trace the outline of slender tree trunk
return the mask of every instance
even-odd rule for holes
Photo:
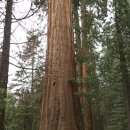
[[[4,32],[3,44],[2,53],[1,65],[0,70],[0,130],[5,130],[5,107],[6,103],[5,105],[6,94],[7,88],[8,76],[9,60],[10,43],[11,28],[12,12],[13,0],[7,0],[6,11],[5,21]]]
[[[77,0],[78,1],[73,1],[73,5],[74,5],[73,9],[74,19],[74,23],[75,27],[74,25],[75,29],[74,27],[75,31],[75,41],[76,43],[75,42],[76,46],[75,49],[76,47],[76,54],[79,55],[81,50],[81,31],[80,27],[81,29],[79,22],[79,15],[78,11],[79,5],[79,1]]]
[[[87,41],[87,16],[86,5],[87,5],[85,0],[83,0],[81,5],[82,21],[82,53],[83,57],[87,58],[89,53],[89,49]],[[93,130],[92,111],[91,104],[88,100],[88,102],[85,102],[86,98],[85,100],[86,96],[88,97],[89,91],[89,89],[86,83],[85,83],[84,85],[83,83],[83,90],[82,90],[85,95],[86,95],[83,100],[84,100],[83,103],[83,109],[85,110],[84,121],[86,130]],[[88,65],[89,63],[85,61],[83,61],[82,66],[82,76],[85,81],[86,82],[86,78],[87,80],[89,74],[88,69]]]
[[[72,20],[72,1],[70,0],[49,0],[48,3],[48,16],[49,16],[48,20],[49,24],[48,31],[48,45],[47,52],[45,82],[45,91],[43,99],[42,112],[41,118],[40,129],[38,130],[84,130],[83,124],[81,116],[80,107],[79,97],[75,95],[75,92],[77,92],[77,88],[74,83],[73,85],[72,79],[75,79],[75,67],[74,52],[73,41]]]
[[[104,130],[104,126],[105,124],[104,119],[105,115],[102,111],[101,108],[102,110],[101,106],[102,108],[101,104],[102,100],[101,102],[101,94],[100,90],[99,81],[97,73],[96,64],[96,58],[93,58],[93,59],[92,63],[94,68],[96,68],[92,71],[94,72],[91,72],[91,78],[95,79],[93,81],[95,85],[95,98],[94,96],[95,102],[95,106],[94,104],[92,108],[93,114],[93,130]],[[93,50],[91,50],[91,55],[93,55],[94,57],[95,54]]]
[[[95,99],[96,105],[92,108],[94,113],[93,116],[93,130],[104,130],[104,124],[105,126],[104,122],[105,124],[104,120],[104,116],[105,117],[102,112],[101,109],[102,109],[100,103],[101,105],[101,101],[99,100],[101,100],[100,95],[99,85],[97,84],[96,88],[95,91],[96,89],[96,94]],[[94,78],[98,77],[97,76],[96,71],[95,73],[95,77]],[[96,80],[98,80],[97,78]]]
[[[120,58],[120,67],[122,79],[123,91],[124,89],[125,102],[127,111],[128,123],[128,130],[130,130],[130,79],[128,71],[127,61],[127,57],[124,51],[124,47],[125,43],[123,38],[122,35],[121,29],[120,26],[121,26],[120,23],[120,18],[118,18],[122,16],[119,16],[117,9],[118,3],[117,4],[115,0],[115,14],[116,30],[117,34],[118,50]]]
[[[74,5],[73,9],[74,19],[74,23],[75,27],[74,25],[75,29],[74,27],[75,33],[75,50],[77,59],[76,62],[76,68],[77,76],[77,80],[80,80],[82,76],[82,67],[80,59],[81,53],[81,28],[79,22],[80,20],[78,11],[79,7],[79,0],[75,0],[77,1],[73,1],[73,5]],[[78,84],[81,86],[78,86],[78,91],[81,92],[82,92],[82,85]],[[80,96],[80,103],[82,99],[81,98]]]

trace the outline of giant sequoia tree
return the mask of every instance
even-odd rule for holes
[[[77,92],[77,88],[72,81],[75,77],[75,65],[74,54],[73,41],[72,20],[72,1],[70,0],[49,0],[48,3],[48,45],[47,50],[45,78],[45,92],[43,98],[42,113],[41,117],[40,130],[84,130],[81,116],[80,109],[79,97],[77,96],[76,96],[75,92]]]

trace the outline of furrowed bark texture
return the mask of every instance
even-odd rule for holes
[[[82,99],[83,101],[82,106],[85,112],[84,118],[85,130],[93,130],[92,112],[91,104],[88,100],[88,102],[85,102],[86,99],[84,98],[88,97],[88,95],[90,91],[86,83],[84,85],[83,83],[83,88],[82,90],[83,92],[86,96]],[[83,56],[88,57],[89,53],[89,47],[87,41],[87,14],[86,5],[87,5],[86,1],[83,1],[81,5],[82,21],[82,52],[81,52]],[[86,61],[85,60],[82,64],[82,78],[86,80],[88,78],[89,74],[88,67],[89,63]]]
[[[42,112],[41,118],[40,129],[38,130],[84,130],[83,128],[83,124],[80,111],[80,106],[79,97],[73,93],[77,92],[77,87],[70,81],[75,78],[75,65],[74,54],[73,41],[72,20],[72,1],[70,0],[49,0],[48,3],[48,17],[49,15],[48,22],[49,22],[48,29],[48,43],[46,64],[45,87],[43,99]]]
[[[11,27],[12,16],[12,12],[13,0],[7,0],[6,11],[5,21],[4,32],[3,42],[2,51],[2,56],[0,70],[0,130],[5,130],[5,109],[6,101],[5,103],[7,88],[8,76],[9,60],[10,44]]]

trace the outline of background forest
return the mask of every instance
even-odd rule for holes
[[[71,129],[75,130],[130,130],[130,8],[129,1],[125,0],[73,0],[71,4],[64,7],[72,9],[72,14],[73,22],[71,27],[74,33],[71,37],[75,38],[73,43],[74,47],[76,76],[70,80],[71,84],[75,85],[78,91],[73,93],[75,95],[80,98],[80,112],[83,122],[78,117],[78,113],[74,115],[79,120],[84,124],[84,128]],[[49,65],[45,63],[47,54],[49,56],[49,50],[46,54],[46,49],[50,44],[47,45],[47,37],[51,38],[47,32],[47,25],[49,26],[48,22],[51,18],[47,18],[49,13],[54,11],[51,4],[50,0],[1,0],[0,3],[0,59],[1,60],[0,67],[0,130],[39,130],[40,122],[42,118],[41,114],[44,109],[42,102],[44,99],[43,93],[45,92],[46,88],[45,70],[46,66],[53,66],[59,61],[55,61],[53,65],[52,62],[47,62]],[[17,6],[22,2],[29,3],[29,11],[25,10],[24,7]],[[20,32],[19,27],[24,31],[25,38]],[[13,72],[14,76],[10,75],[9,71]],[[53,129],[44,129],[40,128],[40,130],[51,130]],[[62,16],[62,10],[60,19],[64,20]],[[19,39],[18,37],[25,39],[24,41]],[[59,130],[57,127],[53,130]],[[56,82],[52,84],[54,87]],[[49,94],[53,96],[53,92]],[[68,129],[60,129],[63,130],[70,130]],[[23,8],[23,11],[18,11],[22,9]],[[66,0],[66,2],[72,0]]]

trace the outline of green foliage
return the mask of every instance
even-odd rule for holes
[[[41,100],[42,96],[42,89],[43,85],[40,83],[36,88],[34,92],[30,92],[26,89],[24,90],[20,90],[14,93],[13,93],[9,91],[7,96],[6,109],[6,125],[8,129],[9,130],[19,130],[17,129],[23,130],[21,129],[28,130],[38,130],[39,126],[40,118]]]
[[[129,19],[129,8],[128,4],[126,0],[121,0],[123,1],[118,0],[114,1],[100,0],[92,1],[94,0],[88,0],[87,3],[87,12],[88,24],[86,33],[87,40],[87,44],[89,47],[89,56],[85,57],[84,55],[78,54],[76,57],[77,62],[81,63],[85,62],[89,63],[89,76],[87,79],[87,84],[91,90],[90,93],[91,101],[93,109],[94,121],[94,130],[114,130],[116,129],[123,130],[127,128],[127,121],[125,101],[123,93],[122,80],[120,66],[119,44],[117,40],[118,32],[116,32],[116,22],[120,25],[121,34],[120,38],[123,38],[124,53],[127,58],[128,69],[130,70],[130,62],[129,49],[130,35],[129,30],[130,32]],[[119,19],[115,22],[115,13],[111,13],[115,11],[115,1],[116,3],[117,14]],[[101,51],[97,50],[94,48],[98,48],[98,44],[101,48]],[[80,97],[85,95],[83,93],[79,93]],[[79,2],[84,2],[83,0]],[[82,28],[81,31],[82,33]]]
[[[116,37],[123,41],[123,52],[127,60],[128,69],[130,74],[130,15],[130,9],[127,0],[117,0],[113,1],[103,0],[87,0],[87,28],[85,30],[80,27],[81,18],[80,16],[81,14],[80,5],[86,2],[85,0],[73,0],[73,4],[76,10],[77,14],[73,14],[76,20],[74,24],[74,29],[79,33],[80,43],[75,43],[76,58],[77,65],[81,65],[84,62],[88,64],[89,68],[88,72],[89,74],[88,78],[82,78],[80,74],[78,74],[77,79],[71,79],[69,82],[73,84],[75,87],[79,87],[87,86],[90,90],[88,95],[82,92],[74,93],[79,96],[86,98],[85,103],[91,103],[93,110],[93,118],[94,130],[125,130],[127,127],[127,119],[126,114],[125,101],[123,93],[123,86],[120,67],[119,42]],[[22,66],[20,70],[16,74],[15,83],[10,87],[11,91],[8,92],[7,97],[6,122],[6,126],[8,130],[38,130],[39,125],[40,113],[40,107],[42,95],[44,71],[44,63],[40,62],[43,57],[41,53],[42,50],[40,44],[39,38],[39,34],[33,30],[29,32],[28,40],[28,44],[23,46],[23,52],[19,54],[19,56],[22,62]],[[43,4],[46,8],[46,1],[36,0],[33,3],[38,6]],[[86,47],[89,51],[89,55],[85,55],[80,52],[82,47]],[[116,23],[119,22],[121,32],[119,36],[119,34],[116,30]],[[81,35],[84,31],[87,41],[82,41]],[[31,67],[31,70],[25,70],[26,66]],[[85,115],[84,110],[82,110],[82,114]],[[117,21],[114,18],[117,17]],[[101,48],[101,51],[98,50]]]
[[[39,34],[37,34],[34,30],[29,32],[29,36],[27,37],[28,43],[27,41],[28,44],[23,45],[23,50],[24,51],[19,54],[19,58],[21,59],[21,69],[17,71],[16,76],[14,80],[15,81],[9,88],[9,92],[7,93],[6,114],[6,126],[8,130],[38,130],[39,128],[40,117],[42,96],[43,92],[43,84],[44,68],[44,64],[45,63],[41,62],[41,58],[43,55],[43,50],[40,44],[39,38]]]

